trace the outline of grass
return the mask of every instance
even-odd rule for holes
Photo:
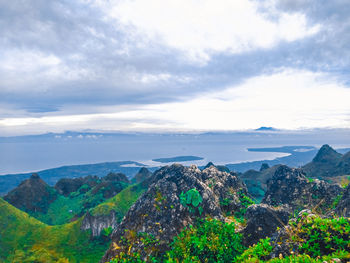
[[[50,205],[46,213],[36,212],[29,212],[29,214],[41,221],[47,224],[52,225],[59,225],[63,224],[68,223],[76,216],[80,216],[84,214],[91,208],[95,207],[100,204],[107,200],[103,197],[103,191],[108,190],[104,187],[98,188],[98,191],[94,188],[86,192],[84,191],[89,187],[86,184],[81,187],[75,192],[73,192],[68,196],[59,195],[57,199],[52,203]],[[115,184],[122,188],[126,188],[128,184],[121,182],[116,182]]]
[[[109,242],[103,242],[100,240],[90,240],[90,231],[80,231],[81,219],[71,223],[55,226],[50,226],[37,220],[26,213],[19,210],[0,198],[0,262],[49,262],[94,263],[99,261],[109,246]]]
[[[120,222],[129,209],[136,201],[141,195],[141,194],[145,192],[147,188],[142,185],[141,183],[134,185],[130,186],[124,189],[119,193],[115,196],[111,198],[100,204],[91,210],[91,214],[94,216],[101,215],[108,215],[112,211],[116,212],[117,220]]]
[[[32,216],[45,223],[52,225],[59,225],[67,223],[75,216],[73,215],[79,214],[82,210],[82,204],[84,200],[84,196],[80,195],[72,198],[61,195],[52,203],[50,205],[48,210],[46,214],[40,213],[31,213]]]

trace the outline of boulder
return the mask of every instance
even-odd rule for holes
[[[289,209],[286,207],[272,207],[265,204],[255,204],[248,207],[245,217],[247,219],[247,223],[246,227],[242,230],[243,238],[243,242],[245,246],[250,246],[257,243],[261,239],[272,236],[276,231],[277,227],[282,228],[288,224],[290,213]]]

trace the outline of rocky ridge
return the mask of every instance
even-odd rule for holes
[[[225,211],[235,211],[241,208],[241,203],[238,193],[242,193],[247,194],[247,190],[244,184],[237,177],[234,173],[220,172],[215,166],[211,166],[201,171],[196,166],[186,167],[176,164],[165,167],[155,172],[152,178],[153,182],[148,189],[130,209],[120,224],[113,233],[112,238],[113,244],[103,258],[101,262],[107,262],[115,256],[123,252],[139,252],[145,260],[151,255],[155,255],[164,252],[173,238],[185,227],[195,223],[198,218],[204,218],[207,216],[221,220],[223,220]],[[151,247],[141,241],[146,237],[153,240]]]
[[[286,166],[280,166],[276,171],[272,178],[268,182],[268,188],[262,202],[271,206],[288,205],[293,212],[296,209],[301,210],[305,208],[324,209],[330,209],[334,201],[339,195],[343,194],[344,190],[339,184],[330,184],[324,181],[317,179],[310,179],[306,178],[305,173],[300,169],[290,168]]]

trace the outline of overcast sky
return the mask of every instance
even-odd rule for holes
[[[319,1],[315,0],[281,0],[257,1],[237,0],[81,0],[30,0],[0,0],[0,135],[11,135],[91,129],[96,130],[151,131],[189,131],[254,129],[264,125],[284,129],[294,129],[322,127],[350,128],[350,0]]]

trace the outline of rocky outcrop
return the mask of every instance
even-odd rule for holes
[[[203,169],[203,170],[212,166],[216,167],[219,171],[224,172],[230,173],[230,172],[229,168],[223,165],[214,165],[214,163],[213,162],[209,162]]]
[[[30,178],[23,181],[19,186],[8,193],[4,198],[7,202],[20,209],[27,212],[39,212],[46,213],[49,206],[57,197],[57,193],[54,188],[51,187],[42,180],[37,174],[33,174]]]
[[[64,178],[59,180],[54,186],[58,193],[67,197],[70,193],[75,192],[80,189],[84,184],[88,187],[84,188],[85,192],[89,191],[92,187],[96,186],[100,181],[100,178],[96,176],[85,176],[87,177],[71,178]]]
[[[208,216],[222,220],[224,219],[224,210],[230,209],[233,211],[240,209],[241,205],[239,197],[237,193],[248,193],[245,185],[233,174],[218,171],[213,165],[201,171],[196,166],[186,167],[177,164],[162,168],[154,173],[150,180],[153,182],[148,189],[130,209],[122,221],[114,231],[112,236],[113,244],[103,258],[101,262],[107,262],[121,252],[139,252],[145,260],[150,255],[154,255],[165,251],[172,240],[184,227],[194,223],[199,218],[203,218]],[[222,202],[223,198],[227,201],[224,208]],[[146,239],[151,242],[142,242]]]
[[[132,183],[139,183],[152,176],[152,172],[150,172],[147,168],[143,167],[139,170],[139,171],[134,177],[132,180]]]
[[[106,176],[101,178],[102,181],[113,182],[114,180],[114,182],[118,181],[119,182],[123,182],[129,184],[130,182],[125,174],[121,173],[110,173]]]
[[[345,191],[335,210],[336,214],[340,216],[346,217],[350,217],[350,183],[345,190]]]
[[[277,227],[282,228],[288,223],[290,214],[289,209],[285,207],[279,207],[277,208],[269,206],[265,204],[255,204],[248,207],[245,217],[247,219],[247,223],[246,227],[242,231],[243,237],[243,241],[245,246],[250,246],[256,243],[261,239],[272,236],[276,231]]]
[[[91,229],[91,233],[93,237],[97,237],[100,236],[102,231],[106,228],[110,227],[115,228],[117,224],[116,216],[114,211],[111,211],[110,214],[106,215],[100,215],[94,216],[89,213],[89,211],[84,217],[81,226],[81,230],[86,230],[84,231]]]
[[[269,205],[276,206],[285,204],[291,207],[291,209],[315,208],[330,208],[338,195],[343,193],[344,189],[337,184],[330,184],[318,179],[311,180],[305,177],[305,175],[302,170],[298,169],[290,168],[286,166],[280,166],[276,171],[271,180],[268,181],[268,188],[262,202]]]

